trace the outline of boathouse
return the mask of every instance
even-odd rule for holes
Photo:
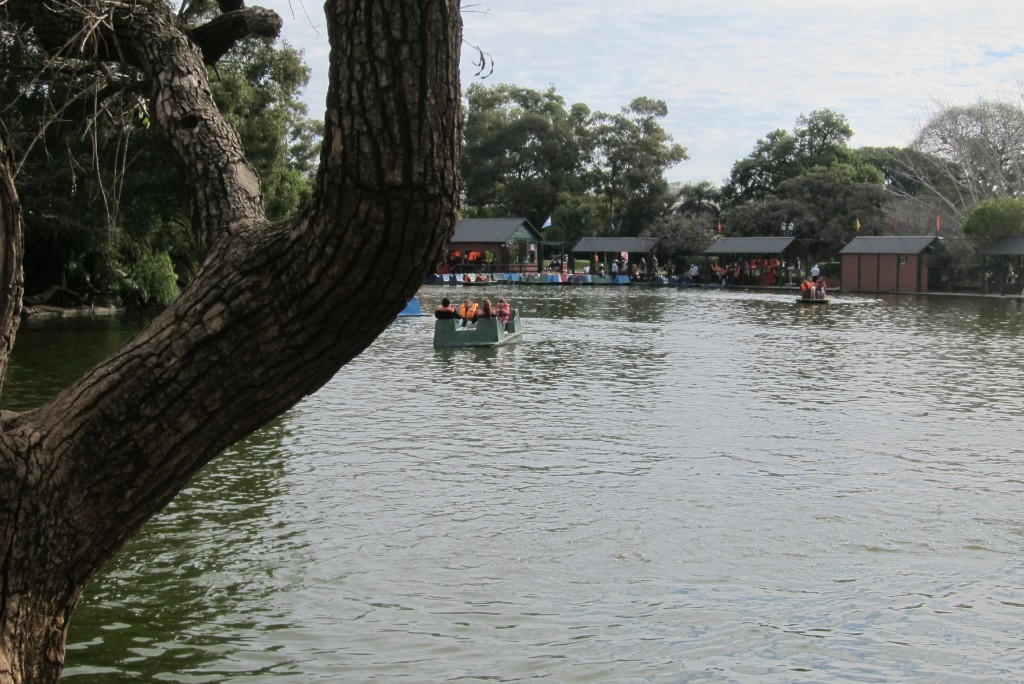
[[[706,258],[716,257],[716,266],[722,271],[730,273],[731,282],[738,284],[772,286],[788,284],[801,276],[801,257],[806,261],[806,250],[794,237],[724,237],[718,239],[704,251]]]
[[[897,293],[935,292],[944,290],[945,277],[942,257],[946,252],[939,236],[858,236],[840,251],[843,290],[850,292]]]
[[[983,247],[980,251],[982,262],[982,294],[1022,294],[1022,269],[1024,265],[1024,236],[1004,236]]]
[[[655,238],[633,237],[584,237],[570,250],[573,255],[584,255],[590,263],[592,271],[596,273],[600,265],[608,266],[616,259],[620,259],[625,255],[630,264],[638,264],[640,259],[644,259],[647,266],[653,267],[653,259],[659,240]]]
[[[487,218],[483,219],[459,219],[449,245],[446,260],[439,269],[438,273],[474,273],[493,272],[524,273],[537,272],[540,259],[539,247],[542,241],[541,235],[526,218]]]

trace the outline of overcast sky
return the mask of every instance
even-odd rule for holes
[[[493,58],[494,71],[484,83],[510,83],[539,90],[554,86],[568,104],[583,102],[595,111],[615,112],[639,95],[664,100],[670,110],[662,125],[691,157],[668,172],[669,180],[723,182],[735,161],[749,154],[759,138],[778,128],[792,130],[799,115],[827,107],[845,115],[854,130],[853,146],[906,144],[938,103],[968,103],[983,97],[1019,99],[1018,79],[1024,79],[1024,4],[1016,0],[635,0],[464,0],[464,33],[467,44],[480,47]],[[326,88],[327,42],[320,0],[264,0],[285,18],[284,38],[303,49],[314,76],[305,95],[313,116],[322,116]],[[474,80],[473,48],[463,46],[463,86]]]

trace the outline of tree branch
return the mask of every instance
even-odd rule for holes
[[[253,36],[272,38],[279,37],[283,23],[281,17],[275,12],[262,8],[253,8],[228,12],[197,28],[190,30],[188,35],[202,51],[204,62],[209,65],[215,64],[241,40]]]

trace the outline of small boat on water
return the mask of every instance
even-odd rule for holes
[[[521,320],[517,309],[513,309],[507,324],[503,325],[498,318],[480,318],[474,323],[470,322],[463,328],[461,319],[449,318],[435,320],[433,343],[435,347],[455,348],[474,347],[495,347],[521,341],[523,333]]]
[[[824,279],[819,279],[816,275],[813,280],[805,279],[801,282],[801,296],[796,298],[797,304],[810,305],[820,305],[827,304],[829,300]]]
[[[397,316],[418,316],[422,315],[420,300],[417,296],[413,296],[407,303],[405,307]]]

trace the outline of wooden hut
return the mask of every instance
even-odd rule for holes
[[[580,239],[570,251],[573,255],[582,255],[590,262],[591,268],[597,270],[599,263],[609,268],[613,260],[620,259],[626,254],[629,263],[634,265],[638,264],[640,259],[644,259],[645,266],[640,275],[647,276],[646,268],[653,268],[654,261],[653,257],[659,241],[657,238],[628,237],[585,237]]]
[[[1022,271],[1024,264],[1024,236],[1004,236],[983,247],[980,251],[982,259],[982,294],[996,293],[1001,294],[1022,294]],[[987,278],[984,274],[989,274]]]
[[[543,238],[526,218],[489,218],[485,219],[461,219],[457,221],[453,237],[449,243],[447,259],[438,272],[470,273],[489,272],[537,272],[540,259],[539,248]]]
[[[705,257],[717,257],[717,267],[728,274],[728,281],[736,284],[770,286],[785,285],[801,276],[801,256],[806,260],[806,251],[794,237],[724,237],[718,239],[705,250]]]
[[[894,293],[909,293],[942,291],[946,280],[941,257],[945,252],[939,237],[932,236],[858,236],[840,251],[843,290],[851,292]]]

